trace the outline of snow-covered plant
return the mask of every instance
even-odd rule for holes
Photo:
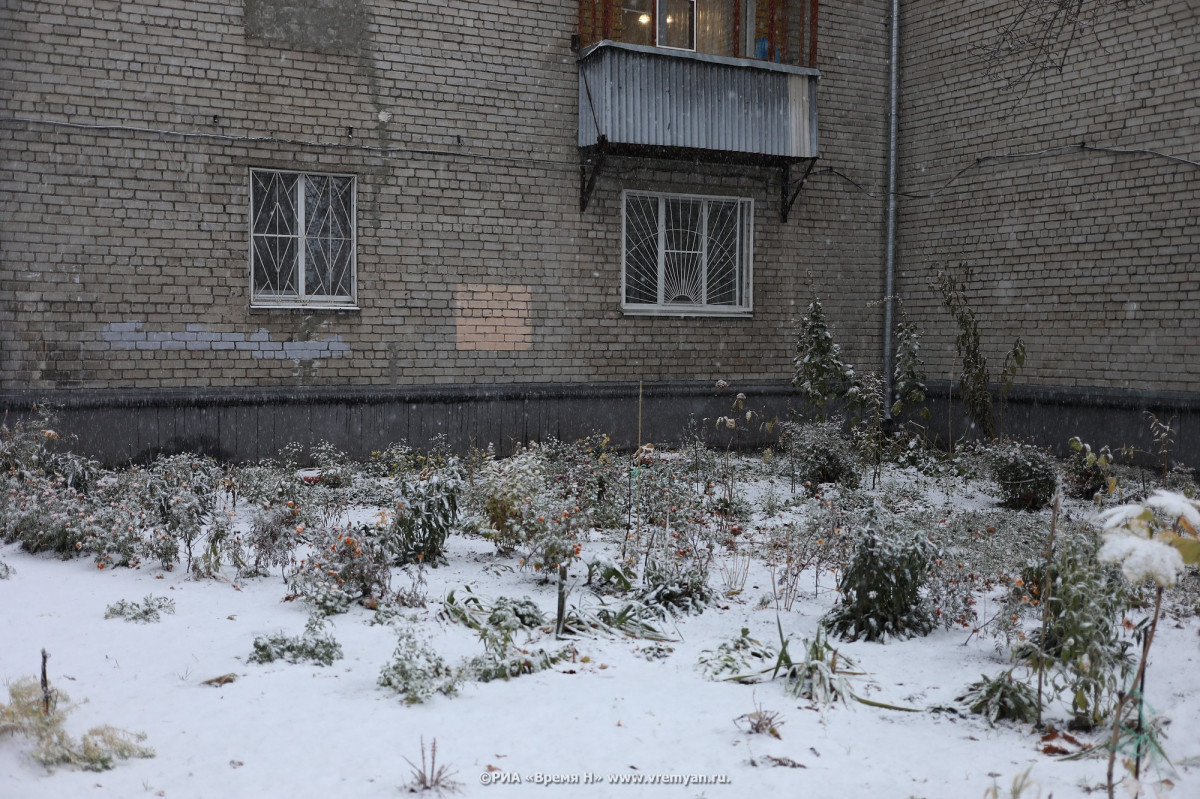
[[[635,548],[628,559],[643,561],[645,570],[651,560],[676,565],[687,571],[694,564],[698,569],[707,570],[714,546],[731,509],[725,498],[697,492],[677,461],[657,461],[637,467],[634,483],[632,539],[626,542]]]
[[[463,624],[479,632],[480,638],[486,650],[504,653],[512,643],[517,631],[532,631],[544,623],[545,619],[539,607],[528,597],[517,600],[504,596],[498,597],[494,602],[488,603],[475,595],[469,586],[463,586],[464,596],[460,598],[453,589],[449,592],[443,602],[442,616]]]
[[[137,504],[131,506],[99,493],[85,495],[66,485],[61,477],[34,475],[22,481],[7,481],[4,501],[0,501],[0,537],[7,542],[17,542],[28,552],[51,551],[64,558],[93,555],[98,568],[113,566],[137,566],[144,558],[169,557],[164,552],[177,546],[174,538],[161,528],[146,528],[156,520]]]
[[[1044,564],[1026,568],[1017,586],[1027,605],[1039,607],[1043,616],[1044,640],[1040,629],[1033,630],[1026,641],[1014,648],[1014,656],[1045,672],[1053,691],[1070,698],[1073,729],[1091,729],[1107,716],[1129,662],[1127,652],[1128,642],[1122,639],[1120,617],[1127,604],[1127,594],[1112,568],[1099,561],[1094,547],[1088,542],[1069,542],[1056,551],[1049,578],[1051,588],[1048,602],[1042,595],[1047,581]]]
[[[644,586],[637,596],[640,602],[652,609],[660,616],[701,614],[706,607],[714,601],[715,593],[708,584],[709,575],[707,569],[693,568],[665,568],[652,561],[644,576]]]
[[[50,550],[67,559],[81,553],[76,545],[85,538],[85,526],[80,524],[80,513],[90,515],[93,505],[73,489],[63,487],[59,482],[41,475],[31,474],[20,480],[6,479],[5,495],[0,503],[0,535],[6,543],[18,542],[23,550],[33,553]]]
[[[382,540],[379,527],[363,524],[356,527],[321,528],[305,531],[309,539],[305,556],[294,564],[288,581],[292,593],[303,597],[307,603],[324,615],[332,615],[346,611],[352,601],[369,598],[381,601],[389,595],[391,575],[390,565],[391,553]]]
[[[637,649],[636,651],[639,656],[651,662],[664,660],[674,652],[674,648],[665,644],[657,642],[653,642]]]
[[[105,472],[99,461],[68,451],[48,451],[42,460],[46,473],[60,478],[65,485],[87,495],[92,493]]]
[[[171,598],[148,595],[141,602],[122,600],[106,608],[105,619],[120,618],[130,622],[147,623],[160,622],[162,613],[175,614],[175,602]]]
[[[971,712],[983,716],[992,724],[999,720],[1009,720],[1027,723],[1032,723],[1038,718],[1038,701],[1036,692],[1029,686],[1013,677],[1011,668],[993,679],[981,674],[981,679],[969,685],[963,694],[957,697],[957,701],[964,703]]]
[[[350,486],[353,479],[353,471],[348,456],[330,442],[322,440],[311,448],[309,455],[316,468],[320,470],[320,484],[328,488],[336,489]]]
[[[885,430],[886,410],[885,382],[878,372],[867,372],[858,376],[846,395],[847,405],[852,415],[851,437],[855,448],[861,456],[872,468],[872,489],[875,488],[888,445],[888,440]]]
[[[1181,494],[1158,490],[1142,503],[1121,506],[1101,514],[1103,544],[1097,557],[1104,562],[1119,565],[1123,577],[1133,586],[1152,581],[1156,587],[1155,604],[1149,624],[1143,633],[1141,659],[1130,683],[1121,693],[1114,714],[1113,732],[1109,745],[1107,783],[1109,799],[1114,795],[1113,769],[1123,730],[1135,729],[1139,734],[1143,729],[1145,704],[1142,692],[1149,655],[1161,609],[1163,590],[1174,585],[1186,565],[1200,564],[1200,541],[1197,536],[1200,529],[1200,503]],[[1154,741],[1138,734],[1136,740],[1134,772],[1138,772],[1144,754],[1143,741]],[[1126,719],[1132,700],[1136,709],[1136,726]]]
[[[628,493],[623,482],[626,476],[623,459],[618,457],[609,448],[610,438],[603,434],[595,434],[570,443],[551,439],[541,447],[546,471],[545,482],[548,489],[571,506],[589,512],[593,521],[597,526],[606,528],[617,527],[625,521]]]
[[[822,628],[818,629],[812,641],[805,639],[802,643],[803,659],[794,663],[785,651],[781,659],[781,667],[791,693],[811,701],[819,707],[828,707],[836,702],[847,703],[847,699],[853,696],[850,684],[850,677],[860,675],[853,661],[831,645]]]
[[[110,770],[119,759],[154,757],[154,751],[140,744],[146,736],[106,725],[92,728],[78,742],[67,732],[64,726],[68,709],[72,708],[66,695],[31,676],[12,681],[8,686],[9,704],[0,702],[0,734],[19,734],[35,740],[34,759],[49,769],[63,765],[94,771]]]
[[[409,793],[417,793],[427,791],[434,791],[441,795],[442,791],[452,793],[457,792],[462,785],[452,778],[456,772],[445,764],[438,766],[437,761],[437,739],[433,739],[431,746],[431,752],[427,765],[424,741],[422,736],[421,741],[421,753],[420,766],[405,758],[412,770],[410,781],[406,787]]]
[[[405,442],[396,442],[381,450],[374,450],[370,453],[369,458],[365,465],[368,474],[378,477],[395,477],[414,470],[413,458],[417,452]]]
[[[469,659],[463,667],[463,674],[480,682],[489,682],[497,679],[506,680],[546,670],[561,662],[575,659],[577,652],[571,644],[553,653],[541,648],[532,651],[513,646],[503,651],[489,650],[483,655]]]
[[[501,554],[512,554],[527,540],[527,524],[537,516],[532,507],[533,498],[545,489],[546,467],[540,448],[531,446],[519,450],[508,458],[501,460],[487,457],[476,480],[476,490],[489,526],[485,533],[496,545]]]
[[[910,637],[928,634],[935,626],[933,616],[920,594],[928,581],[933,558],[933,547],[925,537],[901,532],[879,512],[873,511],[858,536],[853,556],[839,583],[840,602],[823,619],[823,626],[846,640],[882,641],[888,637]]]
[[[0,580],[9,579],[14,572],[14,570],[4,561],[0,560]]]
[[[717,453],[706,444],[700,425],[692,415],[688,420],[682,443],[679,449],[681,472],[696,482],[701,492],[708,490],[709,484],[714,483],[718,462]]]
[[[587,575],[585,583],[592,591],[602,594],[621,594],[631,591],[633,586],[634,573],[628,567],[602,555],[598,555],[587,561]]]
[[[798,486],[804,486],[808,493],[815,493],[821,484],[836,483],[849,488],[856,488],[860,481],[859,466],[851,444],[842,433],[838,422],[799,423],[785,422],[780,425],[780,444],[785,456],[784,461],[791,477],[793,490]]]
[[[1058,487],[1058,478],[1054,458],[1046,451],[1034,445],[1010,442],[994,448],[991,453],[991,469],[1005,505],[1018,509],[1037,510],[1048,505]]]
[[[30,417],[19,419],[10,427],[7,423],[7,416],[0,425],[0,474],[12,474],[20,481],[39,472],[45,472],[45,462],[49,454],[47,448],[48,444],[58,439],[59,435],[54,429],[56,419],[54,411],[49,406],[33,406]]]
[[[953,316],[959,331],[955,343],[957,354],[962,363],[959,384],[959,396],[978,432],[988,439],[994,439],[997,434],[990,389],[991,374],[987,365],[987,359],[982,350],[979,324],[974,311],[967,298],[965,281],[960,281],[956,273],[940,272],[930,287],[940,295],[943,305]],[[1021,361],[1024,357],[1024,346],[1018,338]]]
[[[769,530],[767,561],[770,570],[772,587],[777,610],[790,611],[800,592],[800,578],[819,559],[826,532],[821,512],[813,512],[806,515],[800,524],[789,523]]]
[[[504,596],[498,598],[492,606],[486,622],[485,630],[481,635],[486,648],[502,650],[511,645],[515,632],[519,630],[532,630],[546,622],[540,609],[528,596],[516,601]]]
[[[748,577],[751,560],[750,555],[739,555],[735,553],[727,558],[718,560],[718,572],[720,576],[723,588],[722,594],[727,597],[733,597],[742,593]]]
[[[815,297],[797,324],[797,337],[793,361],[794,373],[792,384],[799,388],[802,399],[812,409],[813,417],[818,420],[825,418],[825,407],[834,399],[853,381],[854,375],[853,369],[841,360],[839,345],[835,344],[827,323],[821,301]]]
[[[1069,496],[1082,499],[1090,499],[1099,492],[1112,493],[1115,488],[1116,481],[1112,474],[1113,455],[1107,445],[1095,451],[1078,437],[1073,437],[1067,442],[1072,451],[1065,463],[1064,489]]]
[[[265,664],[281,659],[293,664],[308,660],[319,666],[331,666],[335,661],[344,658],[342,647],[326,629],[326,621],[324,617],[314,614],[307,620],[304,633],[299,636],[288,636],[281,632],[255,638],[252,652],[247,659],[251,662]]]
[[[408,627],[396,626],[397,644],[391,660],[382,669],[377,683],[382,687],[389,688],[399,694],[407,704],[423,703],[437,693],[449,696],[456,694],[461,678],[426,641],[417,637],[416,632]]]
[[[756,703],[755,710],[734,719],[735,724],[745,725],[745,729],[748,734],[765,734],[780,740],[781,736],[779,729],[784,723],[782,716],[779,712],[764,709],[761,705]]]
[[[294,500],[283,501],[281,497],[274,500],[263,500],[255,505],[251,516],[250,529],[243,537],[249,555],[253,560],[252,574],[264,575],[273,566],[284,567],[290,563],[292,550],[296,547],[307,526],[306,517],[302,516],[302,507]]]
[[[922,419],[928,420],[931,415],[929,410],[925,405],[927,398],[926,378],[923,361],[920,357],[920,346],[919,335],[916,325],[902,312],[900,321],[896,328],[896,349],[893,373],[893,395],[891,409],[892,416],[899,417],[907,411]]]
[[[303,484],[295,478],[295,471],[288,471],[289,467],[268,460],[253,464],[246,464],[232,468],[228,476],[228,487],[233,495],[235,506],[238,499],[244,499],[252,503],[265,501],[285,503],[290,500],[294,502],[298,499]]]
[[[223,563],[236,567],[240,572],[246,568],[246,553],[241,536],[236,533],[232,526],[233,512],[228,512],[223,514],[216,514],[208,527],[206,539],[198,557],[193,560],[192,573],[195,577],[206,578],[219,577]]]
[[[702,650],[699,657],[699,666],[702,672],[714,680],[727,679],[738,681],[754,681],[778,661],[778,651],[752,637],[748,628],[742,628],[739,635],[719,644],[715,650]]]
[[[457,459],[421,479],[405,480],[399,484],[398,495],[386,541],[392,552],[395,566],[415,563],[436,566],[444,560],[445,542],[458,515],[458,496],[462,481]]]
[[[656,641],[672,640],[649,620],[661,618],[661,609],[636,601],[616,605],[601,605],[597,607],[575,605],[568,609],[564,618],[563,635],[599,635],[648,639]]]
[[[775,517],[786,507],[784,498],[780,492],[773,479],[768,482],[767,486],[763,491],[759,499],[759,506],[764,517],[770,519]]]
[[[1196,537],[1200,527],[1200,502],[1175,492],[1157,490],[1142,503],[1128,504],[1107,511],[1099,515],[1103,544],[1097,557],[1102,561],[1119,565],[1126,580],[1133,586],[1149,581],[1161,588],[1168,588],[1174,585],[1186,564],[1196,565],[1200,560],[1200,540]]]
[[[549,495],[540,495],[531,505],[531,517],[526,520],[525,526],[522,563],[548,574],[555,573],[561,566],[567,566],[579,558],[584,538],[589,527],[590,511]]]
[[[1198,472],[1182,464],[1176,464],[1168,472],[1164,486],[1165,490],[1182,494],[1189,499],[1200,499],[1200,485],[1197,481]]]

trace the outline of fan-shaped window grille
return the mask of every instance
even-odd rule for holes
[[[751,310],[751,266],[753,203],[748,199],[624,192],[623,308],[628,312],[675,314],[718,314],[745,313]]]
[[[355,301],[355,177],[260,170],[250,172],[251,281],[252,303],[256,305],[301,305],[352,306]]]

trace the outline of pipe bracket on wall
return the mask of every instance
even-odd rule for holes
[[[780,217],[781,223],[787,223],[790,212],[813,169],[817,159],[806,159],[806,167],[803,175],[799,181],[793,185],[790,179],[792,163],[788,162],[783,164],[781,168],[781,202]]]
[[[580,149],[580,213],[586,211],[589,201],[605,162],[607,138],[600,135],[597,145]]]

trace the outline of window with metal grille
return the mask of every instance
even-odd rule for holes
[[[753,231],[753,201],[749,199],[679,195],[626,191],[624,195],[623,270],[623,309],[628,312],[713,315],[749,312],[752,307],[751,262]]]
[[[252,169],[250,173],[251,290],[252,304],[259,306],[320,305],[330,307],[353,307],[355,303],[355,177],[349,176]]]

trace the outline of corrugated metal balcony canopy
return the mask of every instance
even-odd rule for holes
[[[738,58],[605,40],[587,47],[579,54],[579,147],[585,152],[602,150],[606,153],[741,163],[784,164],[818,157],[817,116],[817,85],[820,73],[813,68],[761,60]]]

